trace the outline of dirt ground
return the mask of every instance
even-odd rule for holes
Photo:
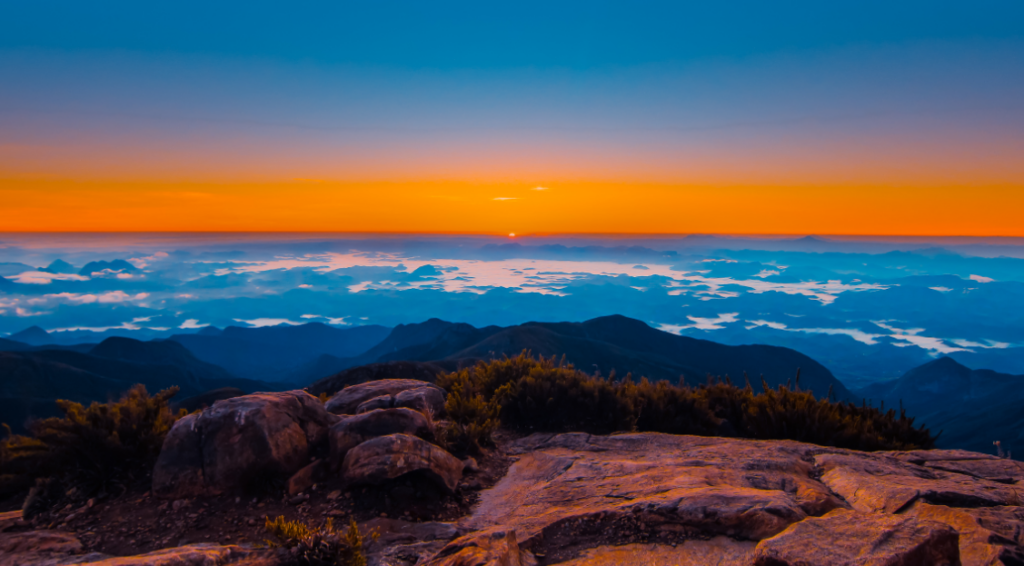
[[[501,447],[512,439],[499,434],[497,446],[476,457],[478,470],[467,470],[453,495],[443,493],[424,477],[407,476],[381,486],[346,486],[336,480],[327,480],[291,498],[280,488],[261,493],[237,494],[170,501],[153,497],[148,490],[149,481],[141,480],[119,497],[73,501],[68,498],[57,499],[50,512],[43,513],[15,529],[47,528],[73,533],[82,541],[85,551],[120,556],[134,555],[190,543],[209,542],[224,544],[263,543],[267,537],[264,525],[266,519],[279,516],[317,525],[332,517],[336,526],[347,525],[352,517],[359,523],[382,517],[401,519],[412,522],[453,521],[469,513],[481,490],[491,487],[505,474],[512,461]],[[20,509],[24,495],[0,502],[0,510]]]

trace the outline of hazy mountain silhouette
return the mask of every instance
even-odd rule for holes
[[[319,323],[256,328],[228,327],[220,331],[214,328],[205,328],[197,334],[181,334],[172,336],[171,340],[182,344],[199,359],[223,367],[237,376],[268,381],[283,381],[302,376],[303,384],[309,383],[302,368],[314,366],[321,357],[326,355],[335,358],[351,358],[362,354],[388,336],[391,331],[388,327],[373,325],[338,328]],[[343,369],[329,363],[325,366],[329,373]],[[317,378],[327,374],[309,374]]]
[[[824,397],[831,386],[836,399],[853,399],[852,395],[826,368],[809,357],[787,348],[758,345],[732,346],[676,335],[655,329],[640,321],[616,315],[593,319],[582,323],[530,323],[504,328],[493,326],[477,329],[469,325],[432,319],[420,324],[400,325],[382,342],[359,357],[347,360],[352,366],[399,360],[441,362],[469,361],[517,354],[525,349],[536,355],[566,357],[566,361],[587,372],[599,371],[606,376],[615,370],[620,377],[630,372],[636,377],[677,381],[682,375],[692,384],[704,381],[707,375],[727,376],[742,385],[744,372],[748,374],[754,387],[760,391],[762,374],[770,387],[784,384],[795,377],[797,369],[801,369],[801,387]]]
[[[19,431],[27,418],[51,416],[58,413],[55,399],[66,399],[83,403],[108,400],[117,397],[136,383],[143,383],[151,393],[173,386],[181,388],[177,398],[195,396],[213,389],[232,387],[248,392],[281,389],[278,385],[236,378],[222,368],[199,360],[180,344],[170,341],[142,342],[125,338],[109,338],[86,353],[70,350],[43,349],[28,351],[0,351],[0,419]]]
[[[898,379],[875,384],[855,391],[856,395],[871,400],[876,407],[884,402],[885,408],[898,408],[901,404],[909,416],[913,416],[937,433],[942,430],[938,445],[945,448],[959,448],[982,452],[994,451],[993,441],[1000,440],[1005,448],[1024,455],[1024,375],[1010,375],[987,370],[973,370],[948,357],[942,357],[910,370]]]
[[[69,263],[61,259],[53,260],[50,265],[44,268],[40,268],[39,271],[57,274],[74,274],[79,270]]]
[[[133,264],[121,259],[110,261],[95,261],[87,263],[79,272],[79,275],[88,276],[94,273],[109,270],[115,272],[131,273],[139,271]]]
[[[35,346],[44,345],[51,343],[51,338],[48,332],[38,326],[32,326],[9,336],[7,339]]]

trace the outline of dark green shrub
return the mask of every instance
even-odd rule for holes
[[[514,430],[558,432],[577,431],[599,434],[635,431],[734,436],[759,439],[790,439],[822,445],[868,450],[931,448],[935,442],[928,429],[913,426],[913,420],[900,413],[815,398],[812,393],[785,386],[773,389],[762,383],[764,391],[756,395],[748,383],[742,388],[709,378],[708,383],[695,388],[658,381],[605,378],[586,374],[553,359],[533,359],[525,351],[518,356],[479,364],[473,368],[440,376],[437,383],[449,391],[449,416],[452,420],[451,436],[463,444],[481,445],[499,424]]]
[[[492,391],[487,395],[482,383],[483,377],[479,378],[467,369],[439,376],[439,382],[448,392],[445,407],[448,420],[435,429],[435,435],[439,444],[456,453],[479,452],[483,445],[491,444],[491,437],[499,425],[498,415],[499,405]]]
[[[29,436],[9,436],[0,445],[0,477],[7,478],[3,489],[15,490],[34,483],[37,478],[62,476],[68,486],[84,497],[99,493],[108,493],[149,472],[173,423],[184,413],[173,414],[167,401],[179,391],[175,386],[150,397],[143,385],[136,385],[118,401],[104,404],[94,402],[89,407],[73,402],[61,400],[56,402],[65,415],[34,421],[29,424]]]
[[[290,550],[295,563],[304,566],[367,566],[367,560],[363,547],[365,538],[360,532],[354,519],[350,519],[349,528],[344,532],[335,529],[331,517],[321,526],[312,528],[305,524],[297,521],[287,521],[282,515],[273,520],[266,518],[265,528],[274,539],[265,541],[272,547],[282,547]],[[370,538],[376,538],[376,532]]]

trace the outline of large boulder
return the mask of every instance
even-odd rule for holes
[[[378,409],[352,416],[343,417],[329,429],[330,461],[332,467],[336,469],[340,466],[349,450],[370,439],[393,434],[404,434],[432,440],[434,432],[427,418],[420,412],[405,408]]]
[[[822,517],[807,519],[791,526],[775,537],[760,541],[755,550],[754,566],[807,566],[811,565],[850,566],[957,566],[961,565],[957,530],[942,523],[906,517],[836,509]]]
[[[390,406],[393,406],[393,396],[408,390],[426,387],[436,389],[443,397],[444,391],[435,385],[412,379],[386,379],[354,385],[344,388],[327,401],[325,405],[327,411],[334,414],[355,414],[360,405],[372,399],[385,395],[391,397]]]
[[[426,362],[402,361],[394,361],[360,366],[344,370],[334,375],[319,380],[306,388],[310,393],[317,396],[324,394],[331,396],[347,387],[368,382],[396,379],[416,380],[422,383],[433,383],[438,375],[446,370],[437,364]]]
[[[955,508],[918,502],[904,514],[920,519],[939,522],[955,528],[959,533],[960,560],[964,565],[975,566],[1000,566],[1006,564],[1024,564],[1024,507],[1011,507]]]
[[[175,498],[220,494],[241,488],[252,482],[261,482],[273,478],[287,478],[308,464],[314,449],[327,446],[327,429],[339,419],[326,411],[320,401],[303,391],[284,392],[247,395],[217,402],[207,410],[181,418],[168,434],[153,473],[153,493],[160,497]]]
[[[408,474],[417,473],[431,480],[438,486],[449,492],[454,492],[462,475],[463,463],[443,449],[417,437],[406,434],[391,434],[363,442],[347,452],[342,465],[342,474],[345,481],[353,485],[364,484],[378,485]]]
[[[394,407],[407,407],[429,415],[438,417],[443,415],[445,408],[445,396],[444,391],[436,387],[422,387],[403,391],[394,396]]]

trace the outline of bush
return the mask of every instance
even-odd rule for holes
[[[476,446],[487,443],[491,432],[500,425],[523,432],[560,432],[577,431],[595,434],[642,431],[682,434],[735,436],[759,439],[789,439],[817,444],[863,450],[932,448],[935,440],[927,429],[912,426],[914,420],[892,410],[885,412],[869,407],[814,398],[813,393],[786,386],[773,389],[762,382],[765,391],[755,394],[748,382],[743,388],[709,378],[708,383],[694,388],[662,381],[652,382],[643,377],[638,383],[629,376],[622,380],[589,375],[553,358],[532,359],[526,351],[515,357],[480,363],[475,367],[440,376],[437,383],[449,391],[447,407],[452,422],[450,432],[455,447]]]
[[[32,421],[29,425],[29,436],[8,436],[0,445],[0,477],[6,480],[0,490],[10,493],[33,483],[39,478],[62,476],[65,483],[83,497],[112,492],[115,488],[124,486],[141,474],[148,474],[159,453],[166,435],[175,421],[185,413],[173,414],[167,401],[179,391],[175,386],[150,397],[143,385],[136,385],[117,402],[102,404],[93,402],[89,407],[63,400],[56,401],[65,416]]]
[[[287,521],[282,515],[273,520],[266,518],[265,529],[277,540],[266,540],[267,544],[272,547],[282,547],[291,551],[296,563],[305,566],[367,566],[367,560],[363,548],[365,538],[360,532],[354,519],[350,519],[349,528],[344,532],[336,530],[330,517],[321,527],[312,528],[298,521]],[[377,535],[373,533],[370,539],[375,539]]]

